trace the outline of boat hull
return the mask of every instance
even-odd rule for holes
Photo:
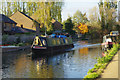
[[[32,50],[33,54],[46,55],[56,54],[62,52],[66,51],[66,50],[74,47],[74,45],[72,44],[68,44],[70,45],[64,45],[54,46],[43,48],[38,49],[40,48],[32,48]]]

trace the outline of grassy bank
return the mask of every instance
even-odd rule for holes
[[[91,69],[87,72],[87,74],[84,78],[84,80],[88,80],[95,79],[99,77],[100,77],[101,74],[107,66],[114,56],[118,51],[120,47],[120,44],[114,44],[112,49],[110,50],[108,50],[108,54],[104,57],[100,57],[97,59],[97,63],[93,66],[95,67]]]

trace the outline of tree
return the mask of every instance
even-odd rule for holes
[[[105,33],[104,34],[108,33],[112,30],[114,25],[116,25],[114,23],[116,22],[116,18],[117,14],[116,16],[117,6],[117,1],[115,0],[110,0],[104,1],[100,0],[99,5],[98,3],[99,7],[100,19],[100,20],[102,28],[103,33],[104,31]],[[106,31],[107,32],[105,32],[105,31]]]
[[[63,20],[61,18],[62,4],[61,3],[63,2],[37,2],[36,5],[37,3],[36,7],[37,6],[36,12],[34,12],[33,17],[34,15],[33,19],[34,17],[41,25],[42,23],[41,27],[43,31],[45,27],[46,28],[48,32],[53,30],[51,21],[53,17],[54,18],[57,19],[59,21]]]
[[[35,2],[33,2],[33,13],[36,12],[37,8],[37,3]]]
[[[75,33],[73,30],[73,27],[74,25],[70,16],[65,22],[64,26],[65,24],[65,31],[72,35],[76,34]]]
[[[17,11],[21,11],[21,5],[20,7],[21,2],[17,1]]]
[[[30,16],[34,13],[33,12],[32,2],[27,2],[27,6],[26,9],[27,7],[27,12],[28,16]]]
[[[4,2],[2,2],[2,14],[7,15],[7,10],[6,3]]]
[[[39,35],[40,35],[40,25],[37,21],[36,23],[36,20],[33,20],[33,27],[36,27],[36,34]]]
[[[0,14],[2,14],[3,9],[2,5],[3,1],[2,3],[1,1],[0,6],[1,4],[0,9]]]
[[[13,6],[12,4],[13,9],[13,13],[17,12],[17,2],[13,2]]]
[[[89,10],[89,21],[85,24],[89,26],[89,30],[88,28],[89,32],[89,34],[93,37],[95,38],[97,34],[98,36],[99,34],[99,38],[102,30],[101,29],[101,25],[99,17],[99,15],[97,7],[93,7],[93,8]]]
[[[25,2],[24,1],[22,7],[22,11],[25,15],[26,13],[25,6]]]
[[[78,25],[79,27],[80,23],[85,24],[88,20],[86,16],[86,13],[82,14],[78,9],[75,14],[74,14],[72,18],[73,18],[74,28],[74,29],[78,34],[79,32]]]
[[[80,25],[78,27],[80,31],[80,33],[84,34],[88,32],[88,28],[87,25],[80,23]]]
[[[82,14],[78,9],[75,14],[73,16],[73,22],[77,24],[82,23],[86,23],[88,20],[86,16],[86,13],[84,13]]]
[[[12,14],[11,7],[11,2],[7,2],[7,15],[9,18]]]

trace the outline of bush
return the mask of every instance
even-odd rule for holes
[[[13,44],[13,46],[25,46],[27,44],[23,43],[19,43],[17,44]]]
[[[104,63],[103,65],[102,63],[99,69],[105,69],[107,64],[108,63]]]
[[[89,78],[93,78],[91,79],[96,78],[100,75],[98,73],[95,72],[91,73],[90,73],[83,78],[87,78],[83,80],[87,80]]]
[[[8,35],[2,35],[2,44],[4,45],[6,43]]]
[[[90,69],[89,70],[87,73],[87,74],[92,73],[97,71],[98,69],[97,70],[94,66],[94,68]]]

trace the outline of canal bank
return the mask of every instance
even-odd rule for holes
[[[20,50],[30,49],[32,47],[29,45],[27,46],[4,46],[0,47],[1,48],[3,53],[8,52],[14,52]]]
[[[105,72],[101,74],[101,78],[98,80],[102,80],[106,78],[113,78],[114,80],[120,80],[120,75],[119,70],[118,72],[119,68],[118,70],[119,64],[118,66],[119,62],[118,64],[120,56],[120,50],[119,50],[116,55],[115,55],[113,59],[108,65],[104,71]],[[118,79],[118,78],[119,78],[119,79]]]

